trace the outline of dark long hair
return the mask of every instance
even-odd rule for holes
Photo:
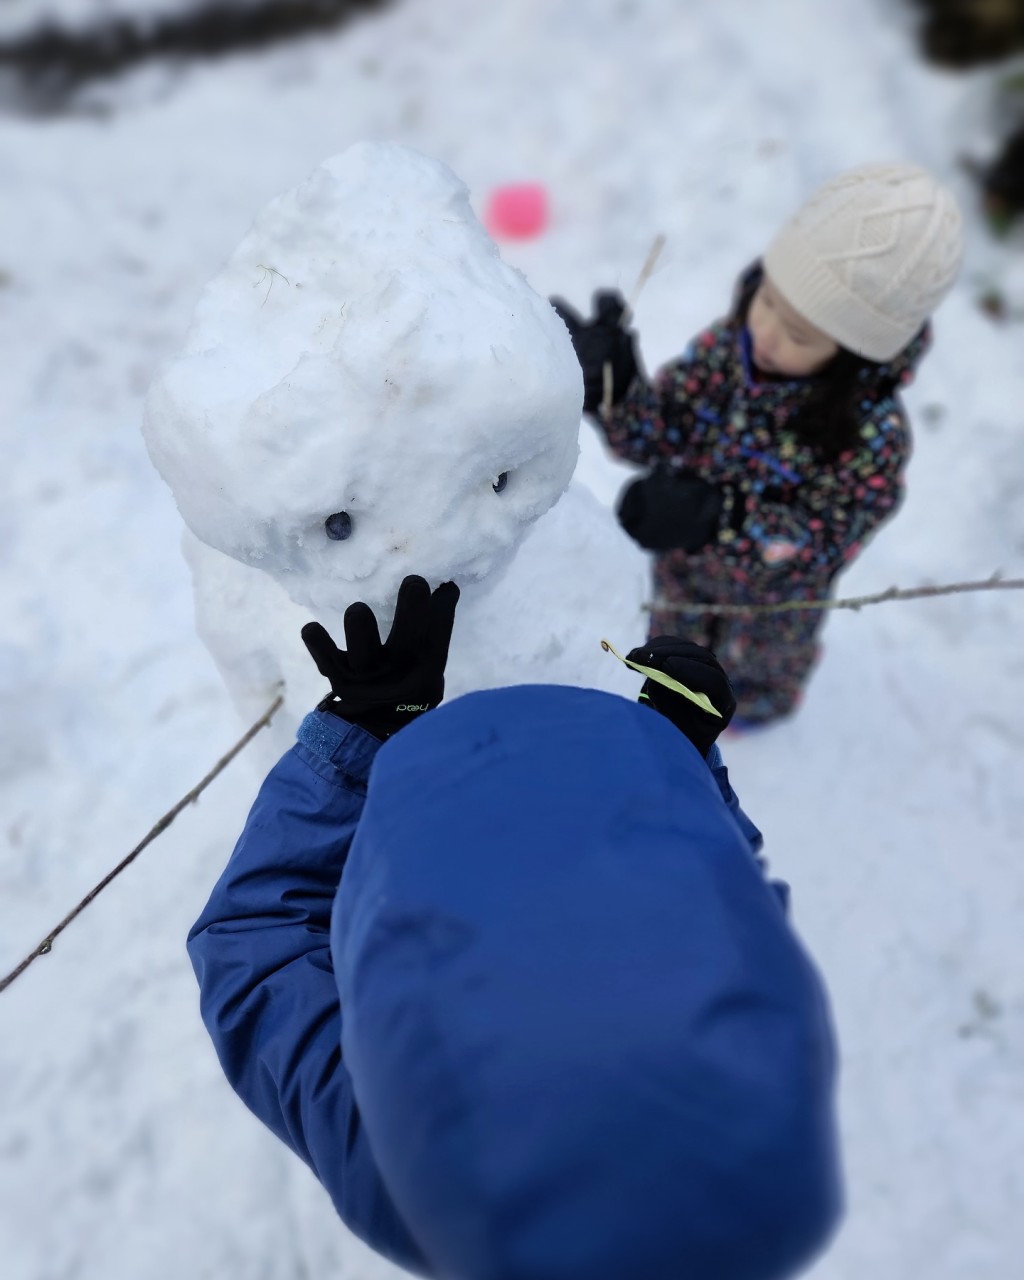
[[[886,365],[859,356],[840,346],[838,353],[812,378],[813,388],[786,425],[802,440],[829,462],[856,445],[864,418],[860,403],[868,387],[873,401],[894,394],[899,380],[894,376],[886,376]],[[743,274],[729,319],[737,327],[746,325],[751,302],[764,276],[763,265],[758,260]]]

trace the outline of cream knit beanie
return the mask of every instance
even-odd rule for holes
[[[843,347],[872,361],[889,361],[911,341],[954,283],[963,255],[963,221],[952,194],[924,170],[911,164],[869,164],[843,172],[823,185],[782,228],[763,256],[765,271],[787,301],[809,321]]]

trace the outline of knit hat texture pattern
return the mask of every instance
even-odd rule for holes
[[[916,164],[868,164],[843,172],[824,184],[783,226],[763,256],[765,270],[787,301],[812,324],[842,347],[874,361],[889,361],[911,342],[955,282],[962,260],[964,244],[963,220],[952,193]]]

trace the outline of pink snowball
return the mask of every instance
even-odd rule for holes
[[[548,221],[548,199],[546,190],[542,184],[534,182],[524,182],[504,185],[494,188],[489,197],[484,216],[484,224],[492,236],[516,239],[526,239],[536,236],[545,229]]]

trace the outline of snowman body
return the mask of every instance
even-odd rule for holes
[[[286,697],[273,739],[275,750],[289,745],[300,717],[327,691],[298,637],[302,624],[316,618],[342,646],[344,608],[357,599],[374,607],[386,635],[400,582],[409,572],[462,588],[448,670],[448,697],[479,687],[530,682],[588,684],[635,694],[636,680],[600,651],[600,639],[642,640],[646,562],[585,487],[570,483],[579,451],[581,375],[565,326],[519,272],[507,266],[471,211],[465,186],[445,167],[401,146],[362,143],[323,165],[302,185],[271,202],[201,299],[183,351],[158,374],[147,399],[144,433],[153,461],[169,485],[188,528],[186,551],[195,586],[198,628],[243,714],[256,719],[279,691]]]

